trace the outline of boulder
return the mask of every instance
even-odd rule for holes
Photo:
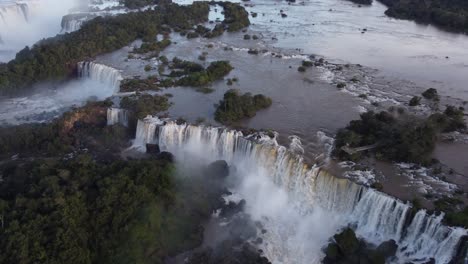
[[[207,169],[209,174],[212,175],[217,178],[226,178],[229,174],[229,167],[226,161],[222,160],[218,160],[210,164]]]
[[[157,160],[162,160],[167,161],[171,163],[175,162],[174,161],[174,155],[172,153],[163,151],[164,152],[160,152],[156,157]]]
[[[334,239],[337,244],[342,252],[346,255],[350,255],[354,253],[358,250],[360,245],[359,241],[356,236],[354,231],[350,228],[346,228],[340,233],[334,236]]]
[[[156,155],[160,153],[160,148],[158,144],[146,144],[146,153],[152,154],[156,154]]]
[[[378,254],[382,255],[385,259],[386,259],[395,255],[397,251],[398,247],[398,246],[395,240],[392,239],[384,242],[379,245],[376,250]]]

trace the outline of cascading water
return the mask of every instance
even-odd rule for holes
[[[89,20],[95,17],[96,16],[86,13],[82,13],[84,14],[72,14],[64,16],[63,17],[61,22],[62,32],[63,33],[67,32],[71,32],[79,30],[83,24],[84,23]]]
[[[118,92],[120,87],[120,83],[123,78],[120,72],[116,69],[105,65],[87,61],[85,62],[78,62],[78,76],[82,78],[88,78],[92,80],[97,81],[114,89],[114,92]]]
[[[279,145],[274,138],[259,134],[245,136],[240,132],[220,128],[186,125],[179,125],[170,121],[164,122],[157,118],[149,117],[138,122],[134,147],[144,147],[146,143],[158,143],[161,149],[173,152],[183,164],[195,159],[208,162],[221,159],[236,167],[236,178],[239,182],[233,190],[247,200],[247,210],[253,218],[261,222],[268,231],[263,238],[264,242],[261,247],[267,257],[274,263],[319,263],[323,255],[321,249],[339,228],[350,224],[355,227],[357,234],[375,245],[392,238],[399,244],[396,263],[425,263],[431,258],[435,259],[436,263],[447,264],[455,255],[463,236],[467,235],[467,229],[446,227],[441,223],[443,216],[430,215],[424,210],[420,210],[412,217],[411,206],[387,195],[354,183],[346,179],[338,178],[317,167],[309,168],[303,161],[302,157]]]
[[[5,44],[6,41],[8,41],[10,32],[9,30],[19,25],[27,24],[29,20],[30,16],[30,8],[28,2],[13,2],[1,3],[0,1],[0,44]]]
[[[128,111],[124,109],[114,108],[109,108],[107,111],[107,125],[121,124],[124,126],[128,126]]]
[[[30,12],[28,4],[28,2],[11,2],[13,3],[9,3],[2,5],[0,5],[0,22],[4,24],[2,25],[7,25],[11,24],[28,22],[30,16],[29,12]]]

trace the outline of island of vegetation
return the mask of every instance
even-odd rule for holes
[[[369,151],[375,154],[376,158],[394,161],[410,162],[426,164],[430,163],[430,156],[434,147],[439,133],[466,129],[466,125],[464,121],[464,116],[463,109],[452,106],[447,106],[444,112],[433,114],[427,118],[422,118],[405,114],[399,114],[383,111],[379,113],[375,113],[371,111],[361,114],[361,119],[351,121],[347,127],[337,132],[333,154],[340,159],[348,159],[356,161],[363,157],[368,152],[364,151],[346,151],[345,147],[349,149],[364,147],[369,146]]]
[[[262,109],[268,108],[272,103],[272,99],[260,94],[258,94],[253,96],[249,93],[241,94],[239,90],[231,89],[225,93],[223,98],[217,107],[215,114],[215,120],[219,122],[224,124],[228,124],[236,122],[241,120],[245,118],[250,118],[256,115],[256,112]]]
[[[115,16],[105,17],[98,17],[86,23],[77,31],[43,40],[31,47],[26,48],[18,52],[15,59],[7,63],[0,64],[0,94],[18,92],[40,81],[57,80],[75,76],[77,63],[104,53],[113,51],[123,47],[135,40],[140,39],[148,40],[153,39],[160,33],[169,33],[171,28],[175,31],[190,30],[197,25],[208,21],[209,5],[214,3],[202,2],[196,2],[187,6],[165,3],[147,11],[137,12],[132,12]],[[241,5],[221,2],[225,9],[225,21],[223,21],[222,28],[226,27],[228,31],[235,31],[249,25],[248,14]],[[171,43],[169,39],[158,42],[151,41],[134,51],[138,53],[162,49]]]
[[[450,1],[440,0],[428,0],[424,1],[416,0],[378,0],[388,7],[385,14],[393,18],[413,20],[419,23],[432,24],[438,26],[447,30],[452,31],[468,33],[468,2],[463,0],[454,0]],[[373,0],[348,0],[355,3],[365,5],[370,5]]]

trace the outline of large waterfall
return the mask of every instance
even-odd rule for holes
[[[321,249],[338,229],[346,225],[354,226],[358,235],[375,244],[391,239],[396,240],[399,246],[397,263],[424,263],[433,257],[438,264],[447,264],[456,254],[462,239],[468,233],[465,229],[444,226],[441,222],[443,215],[428,215],[424,209],[412,214],[411,205],[377,191],[356,184],[348,180],[335,177],[318,167],[309,167],[303,161],[302,157],[279,145],[274,138],[259,134],[245,136],[240,132],[221,128],[187,125],[179,125],[171,121],[166,122],[157,118],[149,117],[138,122],[134,146],[144,148],[146,143],[158,143],[160,148],[174,153],[179,161],[186,163],[196,160],[208,162],[223,159],[236,168],[238,184],[234,191],[247,200],[247,211],[256,219],[262,222],[269,231],[263,236],[264,242],[261,247],[267,257],[275,263],[319,263],[323,256]]]
[[[88,61],[83,62],[78,62],[78,76],[82,78],[88,78],[92,80],[97,81],[114,89],[114,92],[118,92],[120,87],[120,83],[123,78],[121,74],[117,69],[101,64]]]

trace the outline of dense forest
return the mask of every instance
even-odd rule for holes
[[[201,245],[203,238],[203,224],[210,218],[213,211],[221,207],[222,215],[241,208],[231,204],[224,210],[225,204],[221,198],[226,192],[223,182],[229,173],[226,162],[222,161],[192,169],[188,178],[175,169],[173,156],[167,152],[139,154],[138,159],[122,157],[120,153],[134,136],[129,129],[119,125],[106,126],[106,111],[111,102],[88,103],[85,107],[72,110],[50,124],[31,124],[4,128],[0,128],[0,179],[0,263],[162,263],[168,258]],[[244,240],[235,239],[220,255],[203,254],[203,258],[227,258],[234,263],[240,259],[257,259],[262,261],[254,263],[269,263],[255,250],[235,250],[230,247],[241,247]],[[208,263],[196,256],[191,263]]]
[[[225,93],[223,98],[218,105],[215,114],[215,120],[221,123],[228,124],[239,121],[245,118],[250,118],[256,115],[256,111],[270,107],[272,103],[271,99],[261,94],[253,95],[249,93],[241,94],[239,90],[231,89]]]
[[[429,0],[425,1],[413,0],[378,0],[388,6],[388,10],[385,13],[389,16],[404,19],[411,19],[423,23],[430,23],[451,30],[468,33],[468,2],[464,0]]]
[[[402,19],[414,20],[419,23],[432,24],[443,28],[452,31],[468,33],[468,2],[464,0],[427,0],[423,1],[417,0],[378,0],[388,7],[385,14],[391,17]],[[355,3],[365,5],[371,5],[373,0],[348,0]]]
[[[358,152],[350,154],[343,150],[344,146],[352,148],[366,146],[373,146],[371,151],[377,158],[393,161],[400,161],[427,164],[430,162],[431,155],[436,143],[438,134],[442,132],[449,132],[466,129],[464,118],[463,109],[448,105],[442,113],[435,113],[426,118],[422,118],[404,114],[403,112],[398,113],[383,111],[379,113],[371,112],[362,113],[359,120],[352,120],[346,128],[339,130],[336,136],[335,145],[333,154],[340,159],[360,160],[367,152]]]

